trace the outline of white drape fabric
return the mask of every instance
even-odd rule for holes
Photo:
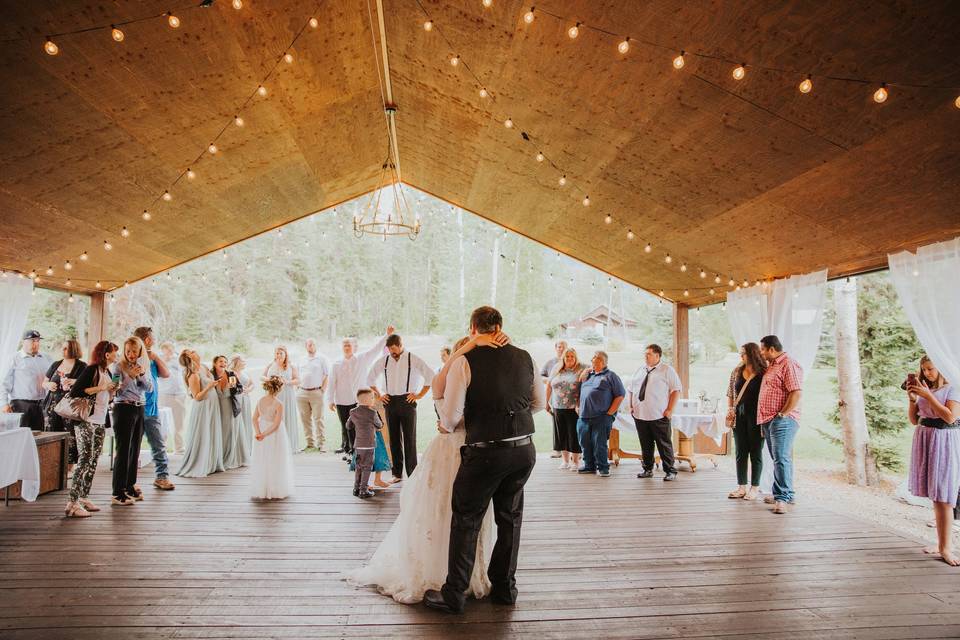
[[[727,293],[727,315],[734,338],[738,346],[748,342],[758,342],[765,335],[777,335],[786,350],[801,366],[806,378],[811,370],[819,347],[826,293],[827,270],[794,276],[767,284],[745,288]],[[773,462],[765,446],[763,452],[763,469],[760,486],[762,491],[769,493],[772,487],[773,475]]]
[[[0,277],[0,380],[2,380],[13,361],[15,355],[19,348],[32,301],[33,282],[28,278],[6,274],[6,277]]]
[[[952,240],[919,248],[915,254],[907,251],[888,256],[890,275],[902,306],[926,353],[949,382],[960,385],[960,237]]]

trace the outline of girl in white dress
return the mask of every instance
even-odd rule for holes
[[[461,462],[460,447],[466,442],[462,421],[452,433],[441,432],[432,439],[418,464],[416,472],[405,482],[400,495],[400,513],[367,565],[346,574],[346,579],[356,586],[375,585],[379,592],[405,604],[421,602],[426,589],[439,589],[446,579],[452,512],[452,487]],[[491,584],[486,573],[495,540],[495,530],[492,510],[488,508],[479,534],[476,560],[468,594],[478,599],[489,595]],[[454,352],[434,379],[431,386],[436,404],[442,403],[447,373],[453,361],[479,344],[502,344],[506,337],[479,335],[472,339],[464,338],[457,342]]]
[[[299,378],[297,368],[289,362],[288,352],[285,346],[281,345],[276,347],[274,360],[265,369],[262,380],[265,381],[274,376],[281,378],[284,383],[283,389],[278,396],[278,400],[284,405],[284,426],[287,432],[288,443],[292,453],[299,453],[302,449],[299,445],[300,427],[296,397],[296,388],[299,384]]]
[[[264,382],[263,387],[267,395],[260,399],[256,406],[253,417],[255,440],[253,444],[253,458],[251,466],[251,494],[253,498],[264,499],[282,499],[292,494],[294,489],[294,479],[293,462],[286,431],[283,425],[285,407],[278,397],[285,385],[280,377],[272,377]]]

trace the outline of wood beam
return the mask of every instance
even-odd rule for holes
[[[107,325],[107,313],[106,294],[103,292],[95,292],[90,294],[90,306],[87,341],[87,354],[92,354],[93,348],[97,343],[104,339]]]
[[[682,386],[682,397],[689,397],[690,390],[689,385],[689,306],[674,302],[673,311],[674,367],[680,378]]]

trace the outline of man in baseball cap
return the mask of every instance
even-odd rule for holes
[[[43,386],[44,379],[52,363],[49,357],[40,353],[41,333],[31,328],[23,334],[22,348],[17,353],[0,386],[0,411],[7,413],[22,413],[20,426],[36,430],[43,430],[43,417],[40,404],[46,392]]]

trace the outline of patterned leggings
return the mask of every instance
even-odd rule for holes
[[[70,501],[75,502],[83,498],[87,498],[89,494],[104,441],[105,429],[104,425],[97,425],[86,422],[77,422],[75,428],[75,434],[78,453],[78,462],[75,466],[73,474],[73,480],[70,492]]]

